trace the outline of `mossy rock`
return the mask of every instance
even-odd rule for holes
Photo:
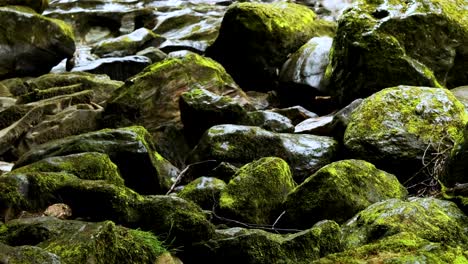
[[[273,224],[276,218],[281,214],[280,207],[289,192],[293,190],[296,185],[293,179],[289,166],[284,160],[274,157],[265,157],[250,163],[242,167],[229,182],[227,186],[222,190],[219,205],[222,214],[240,221],[253,224],[266,225]]]
[[[289,54],[293,53],[311,38],[317,36],[334,35],[335,25],[331,22],[320,20],[313,11],[302,5],[280,2],[282,3],[238,3],[230,6],[224,16],[221,26],[219,35],[214,44],[207,49],[206,54],[220,62],[239,84],[243,88],[249,90],[272,90],[277,79],[277,72],[286,60]]]
[[[68,87],[79,84],[83,90],[93,90],[93,102],[100,103],[108,99],[113,92],[123,85],[123,82],[119,81],[111,80],[107,75],[93,74],[81,72],[70,72],[68,73],[53,73],[45,74],[37,78],[30,79],[24,82],[26,86],[31,88],[27,91],[30,92],[37,90],[41,91],[59,87]],[[18,96],[26,93],[14,94]]]
[[[227,95],[239,102],[247,102],[247,97],[226,72],[221,65],[212,60],[193,53],[188,53],[184,56],[179,58],[169,58],[149,66],[139,74],[128,80],[125,85],[113,93],[107,104],[103,118],[103,126],[108,127],[118,127],[138,124],[144,126],[152,135],[161,154],[170,160],[182,163],[185,157],[179,157],[188,151],[175,143],[171,136],[171,131],[181,129],[182,126],[178,101],[181,94],[196,88],[203,88],[218,95]]]
[[[331,55],[331,62],[327,70],[327,75],[330,80],[330,86],[343,105],[355,99],[366,97],[382,89],[402,84],[406,85],[439,87],[444,86],[451,88],[467,84],[468,76],[465,69],[468,58],[468,50],[466,46],[468,39],[468,10],[464,8],[466,4],[464,0],[445,1],[441,0],[414,0],[406,1],[360,0],[353,7],[344,12],[338,23],[339,24]],[[438,47],[444,47],[443,51]]]
[[[184,126],[184,131],[186,136],[191,143],[195,145],[206,130],[215,125],[224,124],[241,124],[247,122],[247,111],[254,108],[249,104],[243,105],[228,96],[221,96],[204,89],[193,89],[181,94],[179,101],[180,114],[181,120]]]
[[[177,195],[177,196],[182,198],[188,200],[192,201],[197,204],[202,208],[206,210],[211,210],[218,204],[221,191],[226,187],[226,183],[219,179],[211,177],[201,177],[196,179],[184,187]]]
[[[110,220],[122,225],[132,228],[138,228],[158,234],[168,241],[172,241],[177,246],[186,246],[194,242],[207,240],[211,238],[214,228],[208,221],[205,215],[197,205],[177,197],[165,196],[142,196],[128,188],[115,185],[103,180],[82,180],[72,174],[52,172],[42,172],[12,173],[0,176],[0,187],[3,191],[0,195],[0,216],[8,220],[14,218],[22,211],[34,213],[40,213],[50,205],[59,202],[69,205],[72,210],[72,217],[86,219],[93,221],[101,221]]]
[[[94,180],[105,180],[119,186],[124,186],[124,181],[121,177],[118,168],[110,159],[108,155],[96,152],[85,152],[87,153],[70,154],[72,155],[49,157],[14,170],[10,173],[46,172],[63,172],[72,174],[81,179]]]
[[[0,43],[3,47],[0,53],[2,60],[0,66],[0,79],[23,76],[36,76],[47,73],[57,64],[63,59],[72,57],[75,50],[74,36],[71,27],[62,21],[44,17],[36,13],[31,9],[27,7],[17,6],[8,6],[4,7],[0,7],[1,24],[12,26],[0,28]]]
[[[171,178],[175,177],[178,173],[178,169],[171,165],[169,162],[156,152],[150,136],[144,127],[137,126],[115,129],[106,129],[51,141],[47,143],[37,146],[22,156],[15,165],[15,169],[39,160],[50,157],[81,153],[86,152],[97,152],[106,154],[110,157],[111,161],[117,165],[123,179],[128,187],[133,189],[142,194],[157,194],[167,191],[172,184]]]
[[[185,253],[188,260],[194,260],[194,263],[248,263],[265,264],[269,263],[288,264],[298,263],[302,264],[309,263],[314,260],[332,253],[342,251],[340,240],[341,231],[339,225],[332,221],[325,221],[316,224],[313,228],[296,233],[285,235],[276,234],[256,229],[233,228],[222,230],[217,230],[215,236],[212,240],[194,245],[194,248]]]
[[[95,44],[91,52],[101,57],[122,57],[131,55],[135,55],[139,51],[148,47],[153,46],[158,46],[166,39],[146,28],[143,27],[136,30],[129,34],[123,35],[113,39],[107,39]]]
[[[329,163],[336,157],[338,150],[338,142],[331,138],[322,136],[276,133],[270,132],[260,128],[251,126],[229,125],[217,125],[206,131],[199,143],[193,150],[188,159],[189,163],[206,160],[215,160],[228,162],[237,165],[243,165],[263,157],[275,156],[284,159],[290,166],[294,178],[296,182],[301,182],[312,173],[321,167]]]
[[[156,234],[158,234],[167,241],[171,241],[176,246],[182,246],[187,247],[194,243],[210,240],[214,233],[214,227],[207,219],[207,215],[201,210],[199,206],[192,202],[178,197],[170,196],[155,195],[148,196],[138,203],[136,207],[141,216],[128,226],[140,227],[145,230],[149,230]]]
[[[340,253],[330,255],[311,263],[318,264],[324,264],[347,263],[351,264],[366,263],[393,263],[397,264],[410,263],[432,263],[436,264],[453,263],[468,263],[468,252],[459,246],[449,246],[443,243],[435,243],[421,238],[416,235],[409,232],[404,232],[392,236],[386,237],[375,242]]]
[[[28,211],[34,213],[36,213],[46,209],[51,204],[62,202],[57,195],[58,190],[65,185],[73,182],[80,181],[77,177],[71,174],[62,172],[29,172],[19,173],[11,172],[0,176],[0,186],[2,191],[0,194],[0,216],[2,219],[9,220],[18,216],[23,211]]]
[[[365,161],[359,160],[342,160],[327,165],[305,180],[302,184],[298,186],[288,195],[284,206],[286,213],[283,218],[287,227],[292,228],[307,228],[311,226],[316,222],[320,220],[327,219],[333,220],[339,223],[343,223],[362,210],[375,203],[392,198],[398,198],[402,199],[406,198],[407,192],[405,188],[400,184],[394,175],[385,172],[378,169],[373,165]]]
[[[62,264],[60,257],[45,250],[39,247],[33,246],[24,246],[12,247],[2,243],[0,243],[0,259],[3,261],[8,261],[5,263],[14,264],[19,264],[23,263],[34,264]]]
[[[467,250],[468,241],[468,237],[465,231],[468,227],[468,218],[454,203],[433,198],[412,198],[407,201],[392,199],[374,204],[357,214],[343,226],[344,242],[346,248],[351,250],[370,243],[381,240],[400,233],[407,232],[427,241],[437,243],[442,243],[449,246],[457,247],[459,246]]]
[[[29,245],[41,248],[45,251],[60,257],[59,259],[64,263],[118,263],[152,263],[161,255],[167,251],[160,240],[151,233],[138,230],[130,229],[115,225],[113,222],[109,221],[94,223],[71,220],[61,220],[49,217],[38,217],[10,221],[7,225],[7,230],[0,233],[0,239],[13,246],[20,246]]]
[[[49,4],[49,0],[1,0],[0,3],[0,7],[3,6],[10,6],[8,5],[15,6],[24,6],[32,8],[34,11],[40,14],[47,8]]]
[[[399,86],[382,90],[367,98],[354,110],[344,135],[344,144],[352,157],[366,160],[371,162],[380,168],[396,175],[399,179],[403,183],[422,168],[423,163],[428,163],[436,153],[442,152],[452,148],[454,142],[462,136],[463,130],[468,119],[463,106],[448,90],[424,87]],[[414,179],[420,179],[420,175]]]

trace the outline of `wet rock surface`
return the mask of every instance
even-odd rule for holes
[[[139,1],[0,0],[0,179],[0,263],[172,263],[468,263],[468,186],[466,145],[467,133],[466,64],[468,49],[465,1],[428,0],[388,1],[379,0],[233,1],[217,0]]]

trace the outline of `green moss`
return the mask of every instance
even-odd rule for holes
[[[185,186],[183,190],[177,194],[181,198],[193,201],[197,204],[202,208],[208,210],[212,210],[218,202],[220,196],[220,192],[225,188],[226,184],[225,182],[216,178],[204,177],[200,177]]]
[[[279,214],[279,207],[284,200],[286,196],[296,185],[292,177],[289,166],[284,160],[274,157],[266,157],[248,164],[239,169],[235,176],[221,192],[220,207],[225,213],[247,223],[264,224],[270,224]]]
[[[193,260],[198,263],[207,258],[216,263],[222,263],[229,259],[229,263],[257,263],[265,264],[269,263],[296,264],[306,264],[322,256],[341,251],[342,249],[340,242],[340,229],[339,225],[332,221],[324,221],[314,226],[313,228],[292,234],[282,235],[254,229],[234,228],[226,229],[217,231],[216,237],[209,241],[197,244],[190,254]]]
[[[116,185],[123,186],[124,182],[119,173],[117,166],[109,159],[108,155],[95,152],[90,152],[88,153],[72,154],[72,155],[48,158],[25,166],[14,170],[13,173],[42,172],[63,172],[72,174],[82,179],[97,180],[106,180]]]
[[[460,6],[464,5],[462,0],[452,1],[433,1],[429,2],[419,0],[402,2],[398,1],[378,1],[360,0],[350,9],[346,11],[340,20],[337,36],[334,41],[334,50],[329,68],[332,73],[327,75],[331,77],[331,87],[338,87],[336,94],[344,104],[361,97],[366,97],[382,89],[402,84],[408,85],[438,87],[446,86],[452,88],[466,83],[466,76],[461,69],[467,53],[459,46],[449,44],[465,40],[468,35],[468,29],[466,19],[468,12]],[[447,47],[442,56],[437,46]]]
[[[344,139],[345,146],[357,157],[368,160],[388,171],[397,173],[394,166],[397,162],[408,162],[408,176],[421,168],[417,163],[426,151],[426,157],[430,157],[431,153],[437,153],[442,149],[451,148],[455,142],[462,136],[462,131],[468,119],[463,106],[448,90],[423,87],[399,86],[382,90],[367,98],[363,102],[353,113],[349,124],[345,132]],[[399,172],[397,176],[404,181],[406,176]]]
[[[434,243],[419,237],[414,234],[405,232],[397,235],[391,236],[370,244],[366,245],[341,253],[333,254],[312,263],[402,263],[432,263],[436,264],[451,263],[468,263],[468,255],[461,247],[455,246],[449,246],[442,243]]]
[[[462,230],[468,227],[467,216],[453,203],[432,198],[413,198],[409,202],[393,199],[377,203],[360,212],[343,226],[344,238],[344,242],[347,248],[351,249],[403,232],[411,233],[420,238],[435,243],[442,243],[451,246],[467,245],[468,237]]]
[[[398,181],[394,175],[379,170],[373,165],[367,162],[360,160],[342,160],[330,164],[323,167],[297,187],[288,195],[285,205],[287,211],[286,218],[289,226],[304,228],[310,227],[314,223],[320,220],[327,219],[333,220],[342,223],[346,221],[355,214],[374,203],[392,198],[405,198],[407,194],[406,190]]]

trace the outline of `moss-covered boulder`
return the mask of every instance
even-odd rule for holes
[[[20,173],[10,173],[12,172],[0,176],[0,188],[3,192],[0,192],[0,218],[6,220],[14,219],[19,216],[22,211],[26,211],[36,213],[43,211],[50,205],[60,202],[62,202],[56,194],[60,187],[71,182],[79,180],[78,178],[72,174],[56,172],[42,172]]]
[[[220,194],[222,190],[226,187],[226,183],[222,180],[216,178],[210,177],[201,177],[196,179],[184,187],[177,195],[177,196],[182,198],[188,200],[192,201],[197,204],[203,209],[208,210],[212,210],[219,202]]]
[[[239,84],[243,89],[254,90],[271,90],[278,77],[278,72],[282,65],[286,61],[288,54],[293,53],[311,38],[317,36],[334,34],[335,27],[333,23],[320,20],[313,11],[302,5],[281,2],[283,3],[238,3],[231,6],[225,14],[221,26],[219,35],[214,44],[207,49],[206,54],[220,62]]]
[[[206,130],[215,125],[224,124],[241,124],[247,122],[247,111],[254,108],[249,104],[243,105],[228,96],[221,96],[204,89],[194,89],[181,94],[179,101],[180,115],[181,120],[184,126],[184,132],[190,143],[195,145]]]
[[[366,99],[354,110],[344,135],[344,143],[351,156],[369,161],[386,171],[393,173],[399,178],[402,183],[432,160],[437,153],[445,152],[452,148],[454,142],[462,136],[463,130],[468,119],[463,106],[448,90],[423,87],[400,86],[388,88],[374,94]]]
[[[40,14],[47,8],[49,4],[49,0],[1,0],[0,3],[0,7],[3,6],[24,6],[32,8],[35,11]]]
[[[194,149],[189,157],[189,162],[194,162],[213,159],[232,163],[236,165],[243,165],[263,157],[275,156],[283,159],[290,165],[294,178],[296,182],[301,182],[312,173],[321,167],[329,163],[336,157],[338,150],[338,143],[333,138],[310,135],[304,135],[269,132],[260,128],[251,126],[229,125],[217,125],[206,131],[199,143]]]
[[[50,255],[58,256],[57,260],[59,260],[63,263],[138,263],[153,263],[159,256],[167,251],[160,240],[151,233],[138,230],[130,229],[115,225],[113,222],[109,221],[94,223],[70,220],[61,220],[49,217],[40,217],[36,218],[28,218],[11,221],[7,224],[5,229],[0,232],[0,240],[7,244],[16,248],[21,248],[27,245],[42,249]]]
[[[125,181],[121,177],[117,166],[112,162],[107,154],[95,152],[84,152],[86,153],[81,153],[64,156],[56,156],[47,158],[16,169],[12,173],[44,172],[63,172],[72,174],[81,179],[96,180],[105,180],[116,185],[123,186]]]
[[[123,35],[113,39],[107,39],[95,44],[91,52],[101,57],[121,57],[125,56],[134,55],[140,50],[144,49],[151,46],[157,46],[162,43],[165,39],[146,28],[142,27],[129,34]]]
[[[0,65],[0,79],[19,76],[31,76],[44,74],[50,71],[51,68],[57,64],[63,59],[72,57],[75,50],[74,36],[71,27],[61,21],[44,17],[36,13],[28,7],[12,6],[0,7],[0,23],[9,27],[0,27],[0,44],[2,47],[0,54],[2,58]]]
[[[311,262],[312,264],[355,263],[424,263],[468,263],[468,252],[464,250],[461,246],[449,246],[444,243],[435,243],[419,237],[414,234],[408,232],[404,232],[391,236],[387,237],[372,243],[340,253],[335,254],[331,254],[321,259]]]
[[[125,185],[133,189],[142,194],[156,194],[164,192],[168,190],[172,183],[171,178],[175,177],[178,173],[178,169],[173,166],[169,162],[156,152],[149,133],[143,127],[136,126],[127,128],[113,129],[107,129],[74,136],[67,137],[63,139],[54,140],[36,147],[23,155],[15,165],[15,169],[45,158],[87,152],[97,152],[107,154],[110,158],[118,167],[125,182]]]
[[[299,263],[302,264],[311,263],[311,261],[335,252],[340,252],[342,248],[340,241],[341,231],[339,225],[332,221],[324,221],[316,224],[313,228],[296,233],[285,235],[271,233],[261,230],[254,229],[234,228],[222,230],[217,230],[215,236],[212,240],[198,244],[192,249],[185,253],[190,263],[247,263],[266,264],[270,263],[293,264]]]
[[[356,5],[346,11],[340,19],[336,37],[332,48],[331,63],[326,71],[330,81],[330,88],[343,104],[348,103],[354,99],[368,96],[384,88],[400,85],[427,86],[436,87],[444,86],[451,88],[466,84],[468,80],[465,63],[468,59],[468,50],[466,46],[468,39],[468,10],[464,8],[466,4],[464,0],[445,1],[441,0],[412,0],[403,2],[399,1],[369,0],[359,0]]]
[[[152,135],[161,154],[172,161],[184,160],[180,156],[185,150],[178,149],[178,145],[174,144],[174,140],[164,140],[170,137],[169,132],[164,130],[174,125],[178,130],[182,126],[178,101],[181,94],[196,88],[203,88],[219,95],[227,95],[241,102],[246,102],[246,96],[234,82],[221,65],[212,60],[193,53],[189,53],[179,58],[169,58],[163,61],[153,64],[140,73],[127,81],[125,85],[113,93],[107,104],[104,117],[104,126],[124,126],[136,124],[144,126]]]
[[[11,173],[0,176],[0,189],[4,191],[0,192],[0,217],[7,220],[15,218],[23,211],[40,214],[50,205],[60,202],[69,205],[73,213],[72,217],[87,219],[91,221],[101,221],[110,220],[128,227],[151,231],[157,234],[179,246],[188,245],[193,242],[207,240],[211,238],[213,231],[213,226],[207,221],[206,216],[197,205],[177,197],[167,196],[142,196],[128,188],[112,184],[105,180],[83,180],[71,174],[62,172],[35,172],[21,173],[11,172]]]
[[[298,186],[288,195],[284,206],[286,213],[282,219],[287,227],[302,228],[307,228],[313,225],[316,221],[327,219],[333,220],[339,223],[343,223],[360,211],[377,202],[392,198],[397,198],[404,199],[407,194],[406,190],[398,181],[394,175],[385,172],[378,169],[373,165],[365,161],[359,160],[342,160],[327,165],[305,180],[302,184]]]
[[[274,157],[265,157],[243,166],[229,182],[227,186],[221,191],[221,195],[219,203],[219,207],[223,215],[243,222],[262,225],[266,225],[273,224],[280,214],[280,207],[289,192],[293,190],[296,184],[293,179],[289,166],[284,160]]]
[[[357,214],[343,226],[344,242],[346,248],[351,249],[359,247],[375,241],[381,240],[396,234],[407,232],[430,242],[439,243],[455,247],[460,246],[467,250],[467,245],[468,237],[465,230],[468,228],[468,218],[453,202],[439,200],[434,198],[412,198],[408,201],[404,201],[396,199],[392,199],[374,204]]]
[[[18,264],[22,263],[39,264],[62,264],[60,257],[45,250],[41,248],[34,246],[22,246],[14,247],[6,245],[7,244],[0,243],[0,259],[6,263]]]

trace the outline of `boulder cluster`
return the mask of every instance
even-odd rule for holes
[[[465,0],[348,0],[268,1],[203,0],[191,1],[136,1],[0,0],[0,263],[155,263],[159,264],[202,263],[468,263],[468,8]]]

